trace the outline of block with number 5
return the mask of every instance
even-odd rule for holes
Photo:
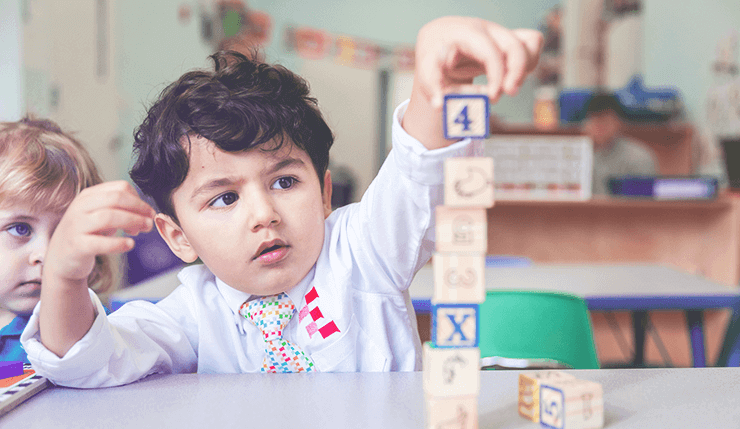
[[[486,95],[478,94],[447,94],[444,99],[443,111],[444,123],[444,131],[446,139],[475,138],[487,138],[489,131],[489,100]]]
[[[540,398],[539,402],[540,408],[540,420],[541,426],[552,429],[595,429],[602,428],[604,424],[603,407],[604,409],[602,386],[595,382],[576,379],[568,380],[543,380],[540,384]]]

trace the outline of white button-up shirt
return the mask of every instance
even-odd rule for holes
[[[421,369],[421,349],[415,318],[407,290],[415,274],[430,258],[434,249],[434,206],[442,204],[443,162],[447,157],[474,156],[481,154],[481,143],[464,140],[445,148],[430,151],[403,130],[399,123],[407,107],[405,102],[395,111],[392,131],[393,149],[360,202],[336,210],[325,221],[325,240],[318,260],[306,277],[286,291],[298,310],[283,331],[283,338],[299,346],[313,361],[318,371],[350,372],[361,371],[412,371]],[[168,296],[156,304],[143,301],[131,301],[107,317],[96,294],[89,292],[98,313],[91,328],[61,359],[40,343],[37,306],[21,338],[29,359],[38,373],[61,385],[79,387],[113,386],[132,382],[153,373],[243,373],[260,371],[265,354],[263,338],[258,328],[239,314],[239,308],[251,295],[232,288],[213,275],[205,265],[183,268],[178,277],[182,284]]]

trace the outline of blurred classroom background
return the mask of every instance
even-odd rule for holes
[[[146,109],[164,87],[189,69],[211,67],[207,56],[222,46],[245,51],[258,44],[266,60],[282,64],[306,78],[336,136],[331,163],[336,207],[360,199],[389,150],[392,109],[409,96],[414,69],[413,48],[417,32],[426,22],[444,15],[478,16],[511,28],[538,28],[545,34],[546,46],[540,64],[515,98],[504,97],[491,111],[492,136],[486,149],[497,159],[497,205],[489,211],[489,254],[508,256],[536,264],[646,264],[665,266],[727,287],[734,294],[740,284],[740,200],[732,193],[740,165],[733,148],[740,147],[740,87],[738,45],[740,10],[733,0],[685,0],[679,7],[673,0],[533,0],[477,2],[444,0],[346,1],[318,0],[0,0],[0,121],[13,121],[29,114],[52,118],[86,144],[106,180],[128,179],[134,128],[141,122]],[[630,365],[635,353],[633,322],[647,325],[643,366],[693,366],[685,311],[651,311],[647,319],[637,319],[631,311],[591,311],[599,362],[604,366]],[[592,167],[598,167],[583,125],[586,102],[593,93],[615,93],[626,114],[623,135],[650,151],[656,163],[656,174],[640,179],[619,176],[605,195],[592,194]],[[126,255],[121,284],[123,291],[142,285],[157,291],[157,282],[173,285],[180,264],[155,232],[137,238],[138,248]],[[707,363],[717,362],[732,314],[732,308],[707,308],[703,313]],[[544,165],[558,174],[550,178],[541,171]]]

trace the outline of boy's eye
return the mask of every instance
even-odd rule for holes
[[[237,201],[239,198],[237,194],[233,192],[229,192],[220,196],[214,200],[211,204],[212,207],[225,207],[230,205]]]
[[[20,237],[27,237],[31,235],[32,230],[31,226],[25,223],[19,223],[11,225],[8,229],[8,232],[12,235]]]
[[[288,189],[292,187],[297,181],[298,180],[293,177],[282,177],[275,181],[272,187],[274,189]]]

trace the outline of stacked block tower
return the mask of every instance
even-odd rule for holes
[[[424,344],[424,385],[428,427],[438,429],[448,428],[463,429],[477,428],[478,416],[477,408],[480,385],[480,352],[478,348],[479,328],[479,304],[485,300],[485,256],[487,248],[487,220],[486,209],[494,205],[493,158],[454,158],[446,160],[444,167],[444,205],[436,207],[436,251],[433,257],[434,289],[432,300],[432,341]],[[481,95],[447,95],[444,109],[445,135],[448,139],[469,137],[485,138],[488,132],[488,97]]]

